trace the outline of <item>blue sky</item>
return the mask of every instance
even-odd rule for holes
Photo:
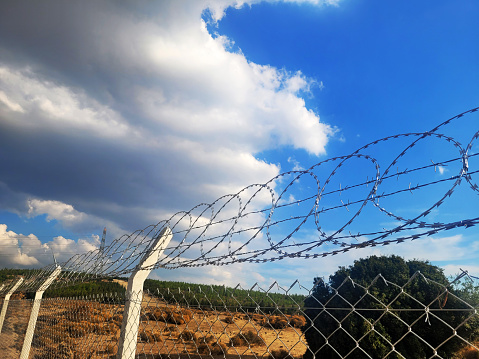
[[[395,134],[427,131],[451,117],[479,105],[478,1],[401,2],[397,1],[271,1],[238,3],[226,1],[137,2],[134,6],[105,1],[94,3],[50,1],[34,4],[20,1],[0,3],[0,155],[3,165],[0,182],[0,267],[39,267],[52,263],[51,251],[61,260],[98,247],[103,227],[108,227],[107,242],[204,202],[210,203],[222,195],[235,192],[252,183],[264,183],[283,171],[309,167],[331,157],[347,155],[371,141]],[[314,276],[331,274],[340,265],[348,265],[362,256],[385,253],[430,260],[452,274],[460,267],[479,274],[477,232],[473,229],[445,232],[409,243],[371,248],[316,260],[291,259],[264,265],[243,264],[189,270],[155,271],[154,277],[189,281],[227,284],[281,281],[288,283],[297,278],[309,283]],[[477,217],[477,193],[461,183],[452,199],[426,219],[444,222]],[[413,194],[399,194],[380,203],[408,219],[439,199],[449,187],[440,185]],[[457,149],[435,138],[428,138],[407,154],[397,167],[403,169],[457,157]],[[382,185],[384,190],[395,190],[411,181],[424,183],[457,173],[461,161],[455,163]],[[411,141],[408,137],[373,146],[367,153],[377,158],[382,172]],[[357,158],[331,182],[330,187],[363,182],[375,169]],[[368,206],[352,227],[364,233],[397,225]],[[444,132],[466,145],[478,129],[477,113],[444,128]],[[339,228],[348,214],[342,209],[321,216],[329,232]],[[297,199],[306,196],[315,184],[305,178],[292,187],[287,195]],[[317,237],[314,225],[306,224],[295,240]],[[278,238],[290,228],[278,226],[272,230]],[[318,176],[327,176],[332,167],[320,166]],[[276,181],[277,193],[287,182]],[[341,197],[321,204],[333,206]],[[350,193],[350,197],[363,198],[364,193]],[[476,142],[470,153],[479,152]],[[478,161],[470,159],[472,170]]]

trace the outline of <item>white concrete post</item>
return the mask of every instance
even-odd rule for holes
[[[41,303],[42,297],[44,292],[51,284],[61,272],[61,267],[57,266],[47,279],[39,288],[36,293],[28,325],[24,340],[21,354],[19,359],[28,359],[37,320]]]
[[[5,296],[0,317],[0,333],[1,333],[6,314],[7,309],[9,302],[11,296],[19,286],[20,286],[24,279],[25,278],[21,277]]]
[[[128,281],[126,302],[124,309],[117,354],[117,359],[134,359],[136,350],[139,326],[141,306],[143,295],[143,284],[161,255],[173,236],[171,230],[166,226],[156,238],[154,242],[150,247],[141,260],[136,271],[130,277]]]

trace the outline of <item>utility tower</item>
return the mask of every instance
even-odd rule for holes
[[[100,253],[103,253],[105,245],[106,232],[107,230],[105,226],[103,232],[103,233],[100,246]]]

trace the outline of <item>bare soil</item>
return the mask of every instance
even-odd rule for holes
[[[300,328],[294,328],[291,323],[297,323],[299,317],[283,316],[268,317],[260,314],[222,312],[188,308],[163,302],[157,298],[145,294],[143,298],[137,347],[136,352],[138,358],[167,358],[220,357],[237,358],[270,357],[270,353],[281,350],[287,350],[294,358],[301,358],[307,347]],[[117,351],[123,312],[123,305],[94,301],[80,298],[74,299],[43,299],[36,327],[30,359],[39,359],[114,358]],[[0,339],[0,357],[5,358],[18,358],[20,353],[32,305],[30,300],[11,301]],[[241,333],[257,336],[259,344],[249,345],[234,339]],[[270,323],[278,324],[278,329],[272,328]],[[126,282],[120,281],[122,285],[126,286]]]

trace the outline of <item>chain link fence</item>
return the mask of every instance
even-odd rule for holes
[[[290,287],[284,288],[275,283],[266,289],[256,285],[250,289],[209,286],[154,287],[152,283],[146,283],[152,290],[127,296],[125,292],[110,293],[68,298],[47,298],[42,301],[29,356],[34,359],[107,358],[119,357],[119,342],[126,302],[141,300],[141,309],[136,319],[140,322],[137,341],[125,341],[125,346],[135,346],[135,358],[165,358],[234,357],[284,359],[303,358],[479,358],[479,328],[478,303],[463,300],[448,286],[429,280],[418,272],[402,285],[391,282],[380,275],[364,286],[348,277],[336,289],[319,280],[313,288],[306,288],[297,281]],[[0,338],[0,352],[4,358],[19,358],[33,300],[24,298],[21,294],[11,299]]]

